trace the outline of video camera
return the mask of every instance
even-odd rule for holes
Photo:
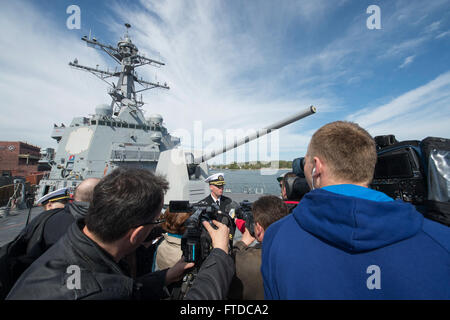
[[[450,227],[450,139],[431,137],[426,138],[421,141],[415,140],[398,142],[394,135],[375,136],[377,151],[377,162],[371,188],[382,192],[395,199],[400,199],[414,205],[418,211],[428,218],[444,224]]]
[[[304,195],[310,191],[310,189],[305,177],[303,164],[304,162],[304,157],[300,157],[302,158],[297,158],[293,160],[292,165],[292,171],[296,176],[292,177],[288,177],[284,180],[284,184],[286,191],[287,200],[294,201],[300,201]]]
[[[239,207],[235,209],[235,217],[239,219],[241,219],[245,221],[245,228],[248,229],[252,237],[255,237],[254,228],[254,219],[252,211],[252,204],[249,200],[245,200],[239,203]]]
[[[207,231],[202,224],[203,220],[209,222],[214,229],[218,228],[212,223],[212,219],[218,221],[228,226],[230,230],[230,248],[232,248],[232,244],[235,228],[234,222],[228,214],[222,213],[218,205],[216,204],[209,204],[205,202],[190,204],[189,201],[169,201],[169,208],[170,212],[192,212],[191,216],[184,223],[186,230],[182,237],[181,244],[181,248],[186,262],[194,262],[197,267],[200,267],[203,262],[207,257],[212,249],[212,241]]]

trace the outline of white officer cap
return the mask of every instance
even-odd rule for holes
[[[280,182],[281,182],[286,174],[287,173],[285,173],[281,174],[278,178],[277,176],[277,181]]]
[[[37,204],[46,204],[47,202],[51,202],[70,198],[69,189],[70,188],[63,188],[56,190],[47,194],[40,198],[37,202]]]
[[[224,177],[224,173],[217,173],[208,177],[205,181],[211,185],[225,185]]]

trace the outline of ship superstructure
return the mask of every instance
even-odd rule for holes
[[[162,151],[171,149],[180,144],[180,139],[170,135],[164,126],[162,116],[154,113],[145,119],[142,107],[144,103],[141,97],[138,101],[137,94],[143,91],[155,88],[169,89],[166,83],[150,82],[138,77],[135,69],[144,65],[157,66],[164,66],[162,62],[147,58],[139,54],[139,50],[131,40],[128,34],[129,24],[125,24],[127,30],[123,38],[117,43],[116,47],[102,43],[93,38],[85,36],[81,39],[89,45],[105,52],[121,66],[113,72],[79,64],[77,59],[69,63],[71,67],[81,70],[88,71],[109,84],[108,94],[112,97],[111,103],[100,105],[95,108],[95,114],[87,117],[75,117],[69,126],[55,124],[51,136],[59,143],[55,156],[41,161],[49,164],[51,169],[49,175],[40,181],[36,199],[54,190],[64,187],[69,187],[73,189],[84,179],[93,177],[100,178],[118,166],[137,167],[155,171],[159,156]],[[109,80],[118,78],[116,83]]]
[[[189,152],[176,147],[180,145],[180,138],[171,136],[163,125],[163,117],[156,113],[145,119],[142,109],[144,102],[137,99],[137,93],[154,88],[169,89],[166,83],[162,84],[150,82],[138,77],[135,69],[144,65],[163,66],[164,63],[139,55],[137,46],[132,42],[128,34],[129,24],[125,24],[127,31],[116,47],[101,43],[94,38],[82,37],[88,46],[95,47],[105,52],[120,65],[120,70],[112,72],[79,64],[77,59],[69,63],[70,67],[90,72],[110,85],[108,92],[112,99],[111,103],[100,105],[95,108],[95,114],[89,117],[75,117],[69,126],[54,126],[52,136],[59,144],[55,154],[48,149],[41,161],[41,166],[48,165],[51,169],[49,175],[40,181],[35,200],[54,190],[65,187],[74,190],[81,181],[91,177],[102,178],[117,167],[134,167],[146,169],[165,176],[169,183],[169,188],[164,199],[166,205],[172,200],[187,200],[194,203],[209,195],[209,188],[205,181],[209,170],[206,161],[214,157],[226,152],[315,113],[316,109],[312,106],[228,145],[208,153],[201,151]],[[112,78],[118,78],[117,82],[108,82]],[[135,84],[141,87],[136,89]]]

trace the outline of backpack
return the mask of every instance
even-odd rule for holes
[[[40,256],[45,252],[46,248],[43,238],[44,227],[48,219],[62,209],[55,209],[43,212],[35,218],[17,235],[15,239],[0,248],[0,299],[3,301],[15,283],[24,271]]]

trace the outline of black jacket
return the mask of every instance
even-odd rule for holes
[[[231,282],[235,273],[235,267],[233,258],[222,250],[217,248],[212,250],[210,254],[203,263],[191,288],[187,293],[184,299],[187,300],[224,300],[227,296]]]
[[[9,300],[34,299],[53,300],[57,299],[68,300],[91,299],[101,300],[132,299],[158,299],[167,297],[165,287],[165,277],[168,269],[148,274],[135,280],[130,277],[125,269],[115,262],[110,255],[103,250],[82,232],[84,225],[82,218],[72,225],[64,236],[24,272],[7,296]],[[188,299],[223,299],[226,295],[229,284],[234,273],[234,264],[231,258],[219,249],[215,249],[205,261],[200,274],[186,297]],[[73,289],[74,273],[70,266],[80,267],[79,287]]]
[[[225,211],[228,209],[228,210],[230,209],[226,207],[228,206],[232,203],[232,199],[228,197],[222,195],[220,199],[220,204],[219,206],[221,210],[224,214],[228,214],[229,213]],[[210,195],[202,200],[203,201],[207,202],[209,204],[215,203],[210,193]]]
[[[83,202],[68,203],[65,207],[42,212],[29,223],[14,240],[3,247],[0,253],[0,299],[4,299],[6,295],[25,270],[38,258],[61,238],[67,231],[70,226],[79,218],[83,218],[87,212],[89,203]]]
[[[67,231],[70,226],[77,220],[85,217],[87,213],[89,206],[89,202],[83,202],[75,201],[65,205],[64,209],[60,209],[47,220],[44,227],[43,237],[45,249],[46,250],[57,242]]]
[[[164,294],[163,290],[166,270],[142,278],[142,286],[127,275],[121,267],[113,260],[111,256],[102,249],[82,232],[84,225],[82,218],[70,227],[65,235],[54,245],[50,248],[25,271],[8,294],[7,299],[36,299],[51,300],[58,299],[67,300],[90,299],[107,300],[141,298],[159,298]],[[78,266],[80,271],[80,289],[71,287],[69,282],[73,281],[74,272],[67,268],[71,266]]]

